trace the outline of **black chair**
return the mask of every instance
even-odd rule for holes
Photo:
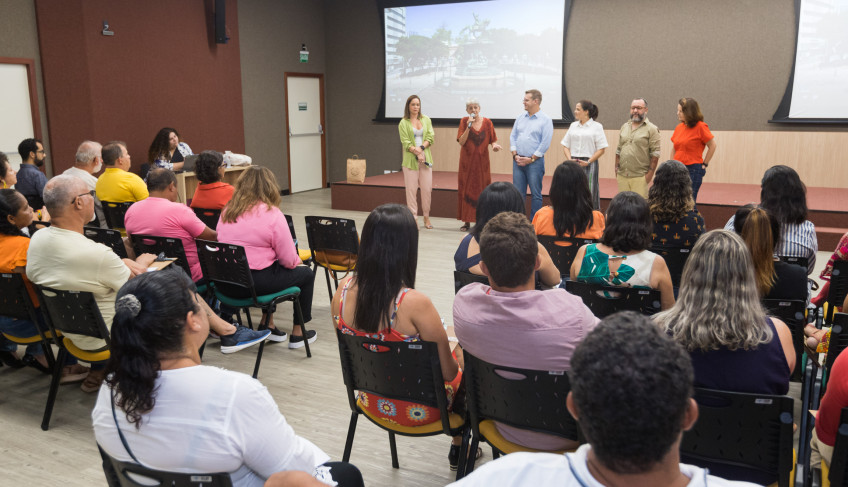
[[[216,229],[222,209],[216,209],[192,208],[196,216],[208,227],[213,230],[217,230]]]
[[[312,257],[310,249],[300,249],[292,216],[284,214],[286,220],[299,257],[304,264],[308,266],[312,266]]]
[[[566,398],[570,390],[570,382],[566,372],[523,369],[496,365],[482,360],[464,350],[465,367],[464,371],[470,427],[472,431],[471,444],[468,451],[475,452],[481,439],[491,445],[494,459],[500,455],[521,451],[539,451],[516,444],[504,438],[496,429],[495,421],[519,428],[558,436],[577,442],[580,436],[578,425],[567,409]],[[465,475],[474,470],[475,455],[469,455]]]
[[[84,235],[88,238],[94,241],[105,245],[121,258],[128,258],[128,256],[124,242],[120,231],[109,228],[110,229],[105,229],[97,227],[90,227],[86,226],[84,229]]]
[[[388,431],[393,468],[399,468],[395,438],[396,434],[415,437],[444,434],[454,436],[464,433],[465,425],[463,417],[447,411],[447,398],[436,344],[429,342],[387,342],[346,334],[336,329],[342,372],[351,411],[351,417],[342,461],[349,462],[358,418],[360,414],[379,427]],[[356,390],[392,399],[409,401],[440,409],[440,419],[434,422],[415,427],[402,426],[372,415],[358,402]],[[460,458],[464,458],[465,451],[461,451]]]
[[[662,257],[666,263],[669,270],[674,288],[679,288],[682,275],[685,264],[690,254],[690,248],[651,247],[650,251]]]
[[[173,265],[176,265],[183,269],[190,278],[191,276],[191,270],[187,260],[181,238],[156,236],[145,234],[133,234],[129,235],[132,246],[137,256],[143,253],[148,253],[156,255],[163,253],[165,257],[176,259]],[[199,294],[203,294],[204,290],[197,289]]]
[[[781,261],[789,264],[796,265],[800,266],[806,269],[808,268],[809,260],[807,257],[803,257],[789,256],[779,255],[778,258]]]
[[[656,314],[661,308],[660,291],[653,289],[618,287],[574,281],[565,281],[565,289],[572,294],[579,296],[596,317],[602,318],[619,311],[629,310],[639,312],[646,315]]]
[[[822,461],[822,487],[848,487],[848,407],[842,409],[838,428],[836,434],[836,438],[831,463],[829,467]]]
[[[772,315],[783,321],[789,328],[792,334],[796,357],[796,367],[791,376],[791,380],[797,382],[801,380],[803,365],[803,359],[804,347],[806,338],[804,334],[806,303],[802,300],[764,299],[763,304],[764,308]]]
[[[827,308],[823,322],[826,326],[831,324],[834,316],[836,307],[841,307],[848,292],[848,261],[836,261],[833,266],[828,296],[825,302]]]
[[[333,288],[330,283],[331,274],[336,287],[338,286],[338,272],[347,273],[355,269],[359,245],[359,239],[354,220],[339,218],[315,216],[305,216],[307,236],[315,271],[318,266],[324,267],[330,301],[333,297]]]
[[[103,468],[109,487],[139,487],[151,485],[177,487],[232,487],[232,481],[229,473],[224,472],[218,473],[180,473],[160,471],[141,466],[135,463],[120,461],[109,455],[98,445],[98,449],[101,455]]]
[[[204,277],[220,302],[237,309],[237,319],[241,324],[241,315],[238,310],[245,310],[249,327],[253,328],[249,308],[260,308],[263,320],[279,302],[292,301],[297,318],[294,325],[301,326],[307,357],[311,356],[307,330],[304,324],[299,298],[301,290],[294,286],[271,294],[258,296],[255,291],[253,281],[244,248],[240,246],[197,239],[196,244],[198,252],[198,257]],[[253,376],[257,377],[265,342],[260,344]],[[247,297],[235,297],[225,294],[233,289],[240,289]]]
[[[126,212],[133,203],[134,202],[112,202],[101,200],[102,207],[106,221],[108,227],[112,229],[124,229],[125,227],[124,220]]]
[[[489,281],[488,277],[480,275],[473,274],[469,272],[461,271],[454,271],[454,277],[455,293],[458,293],[461,288],[469,284],[476,282],[483,283],[481,284],[489,285]]]
[[[711,474],[730,480],[740,480],[744,478],[761,485],[768,485],[777,482],[780,487],[788,487],[793,476],[793,412],[794,400],[787,396],[739,393],[695,388],[695,398],[699,407],[699,417],[693,428],[684,433],[681,445],[681,462],[709,469]]]
[[[38,326],[38,314],[27,289],[22,275],[17,273],[1,273],[0,278],[0,315],[30,322],[36,324],[37,334],[29,336],[20,336],[3,333],[5,338],[19,345],[29,345],[37,342],[41,342],[46,358],[51,369],[55,366],[55,360],[51,344],[52,332],[41,330]]]
[[[108,360],[110,356],[108,345],[110,341],[110,335],[92,293],[68,290],[59,290],[44,286],[37,286],[42,311],[59,351],[56,363],[63,364],[68,353],[82,361],[90,363],[102,362]],[[48,429],[62,371],[62,366],[55,366],[41,427],[44,432]],[[68,333],[102,339],[107,343],[104,349],[99,351],[89,351],[78,348],[71,339],[66,336]]]
[[[560,271],[561,276],[564,278],[570,277],[570,268],[581,246],[598,242],[598,240],[581,238],[557,237],[541,235],[537,235],[537,239],[545,248],[548,252],[554,264]],[[566,242],[570,244],[566,246],[560,245],[557,242]]]
[[[825,357],[822,384],[820,396],[824,396],[832,367],[836,359],[848,346],[848,313],[837,313],[833,316],[827,353]]]

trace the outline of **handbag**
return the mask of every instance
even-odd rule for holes
[[[361,159],[358,155],[354,154],[352,157],[347,159],[347,183],[364,183],[366,171],[366,159]]]

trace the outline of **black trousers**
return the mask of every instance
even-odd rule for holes
[[[277,261],[265,269],[251,271],[255,291],[257,295],[272,294],[293,286],[301,288],[300,299],[300,304],[304,322],[307,323],[311,321],[312,304],[314,283],[314,275],[309,267],[300,265],[291,270],[281,266]],[[221,286],[221,292],[234,297],[249,297],[249,292],[241,288]],[[297,314],[293,313],[293,322],[297,323]],[[272,313],[276,310],[272,309]]]

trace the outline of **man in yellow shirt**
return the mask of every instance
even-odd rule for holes
[[[103,147],[101,152],[105,171],[97,180],[96,189],[97,198],[101,201],[117,203],[134,202],[146,199],[149,195],[146,185],[138,175],[129,172],[131,165],[131,160],[124,142],[117,141],[110,143]]]

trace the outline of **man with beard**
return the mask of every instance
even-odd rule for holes
[[[648,195],[648,185],[651,181],[658,163],[660,152],[660,134],[658,128],[647,119],[647,103],[644,98],[636,98],[631,102],[630,115],[630,120],[623,124],[620,133],[615,160],[616,175],[619,192],[632,191],[640,194],[647,199]]]
[[[17,182],[15,186],[16,190],[25,196],[30,207],[37,210],[44,206],[42,196],[44,187],[47,182],[46,176],[39,168],[43,166],[46,157],[46,153],[40,140],[29,138],[22,141],[17,148],[22,162],[17,174]]]
[[[97,142],[85,140],[78,148],[76,152],[74,166],[66,170],[63,174],[74,176],[84,181],[90,190],[96,190],[97,177],[93,175],[97,173],[102,169],[102,154],[101,156],[102,145]],[[106,223],[102,208],[102,204],[99,199],[95,198],[94,202],[95,206],[96,224],[102,228],[107,228]]]

